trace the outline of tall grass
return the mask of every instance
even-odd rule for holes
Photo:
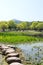
[[[38,37],[26,36],[0,36],[0,42],[4,42],[8,43],[6,42],[11,43],[25,43],[23,42],[27,43],[26,42],[39,41],[43,41],[43,38]]]
[[[22,36],[43,36],[43,32],[33,31],[15,31],[11,32],[0,32],[0,36],[3,36],[1,35],[6,36],[19,36],[17,35]]]
[[[25,31],[23,32],[17,31],[19,32],[14,31],[16,32],[0,32],[0,42],[11,43],[26,43],[36,41],[43,41],[43,37],[37,36],[35,36],[32,34],[38,34],[42,33],[40,32],[28,31],[29,32]],[[32,35],[34,36],[30,36],[31,33]],[[34,32],[35,33],[33,33],[33,32]]]

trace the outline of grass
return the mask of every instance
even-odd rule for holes
[[[14,31],[16,32],[0,32],[0,42],[7,43],[25,43],[37,41],[43,41],[43,37],[38,36],[34,36],[33,34],[41,34],[42,32],[30,31],[27,32],[27,31],[22,32],[18,31],[19,32]],[[31,33],[32,35],[30,35]]]
[[[0,36],[0,42],[11,43],[27,43],[25,42],[29,43],[27,42],[39,41],[43,41],[43,38],[38,37],[26,36]]]
[[[3,36],[1,35],[6,36],[18,36],[16,35],[23,36],[38,36],[43,35],[43,32],[34,31],[30,31],[26,30],[28,31],[19,31],[7,32],[0,32],[0,36]]]

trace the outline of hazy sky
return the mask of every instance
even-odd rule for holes
[[[29,21],[38,20],[43,20],[43,0],[0,0],[0,20],[7,20],[12,19],[25,20]]]

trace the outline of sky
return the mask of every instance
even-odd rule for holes
[[[15,19],[23,21],[43,21],[43,0],[0,0],[0,20],[6,20]]]

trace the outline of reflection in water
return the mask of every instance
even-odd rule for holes
[[[32,44],[31,45],[29,44],[17,44],[16,46],[21,49],[22,49],[23,53],[24,53],[25,57],[26,60],[31,61],[34,63],[35,62],[39,63],[40,61],[40,63],[43,62],[43,43],[36,43]]]

